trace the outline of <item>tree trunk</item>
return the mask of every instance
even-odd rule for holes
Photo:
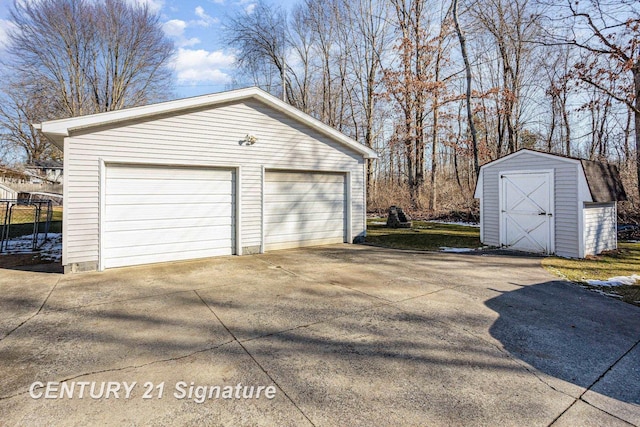
[[[637,190],[640,196],[640,61],[638,61],[632,69],[634,81],[635,100],[634,113],[635,135],[636,161],[637,185]]]
[[[471,71],[471,67],[466,49],[466,40],[459,23],[458,14],[458,0],[453,0],[452,10],[454,22],[460,45],[461,51],[465,66],[466,76],[466,96],[468,123],[472,141],[473,157],[475,177],[477,179],[480,170],[478,149],[477,142],[477,133],[473,119],[473,115],[471,103],[471,82],[472,78]]]
[[[432,141],[430,184],[431,192],[429,202],[429,211],[435,211],[437,198],[436,188],[437,156],[438,134],[439,108],[437,96],[435,96],[433,107],[433,118]]]

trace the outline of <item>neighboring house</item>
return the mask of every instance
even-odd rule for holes
[[[366,159],[376,157],[375,152],[261,90],[249,88],[87,116],[46,122],[36,126],[64,152],[64,173],[63,263],[65,271],[100,270],[112,267],[236,254],[252,254],[277,249],[353,241],[364,237],[366,228]]]
[[[55,160],[43,160],[41,161],[35,161],[31,164],[25,165],[25,171],[29,174],[36,178],[41,178],[52,183],[62,183],[63,171],[63,163]]]
[[[617,201],[626,201],[626,195],[616,167],[612,165],[523,149],[482,166],[475,191],[475,197],[480,199],[481,239],[483,244],[537,253],[554,254],[565,257],[581,258],[617,248]]]
[[[24,172],[20,171],[4,166],[0,166],[0,183],[4,183],[6,185],[28,183],[30,183],[32,179],[31,175]]]

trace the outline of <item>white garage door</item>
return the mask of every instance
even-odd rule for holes
[[[268,171],[265,177],[264,212],[265,242],[265,250],[270,250],[345,242],[345,220],[346,216],[345,189],[345,174]]]
[[[500,175],[501,197],[501,245],[518,250],[537,253],[553,253],[551,235],[553,220],[552,174],[547,172],[537,172],[535,173],[504,173]]]
[[[102,238],[102,267],[107,268],[150,263],[191,259],[232,254],[234,246],[235,188],[233,171],[227,170],[169,167],[107,165],[106,170],[105,196]]]

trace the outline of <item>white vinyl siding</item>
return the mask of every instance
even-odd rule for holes
[[[523,152],[505,160],[484,166],[482,170],[482,198],[483,244],[494,246],[500,246],[499,172],[523,170],[529,171],[554,169],[554,214],[555,226],[554,230],[555,238],[555,253],[561,256],[576,257],[579,252],[579,217],[580,213],[578,209],[578,178],[579,166],[578,162],[571,162],[561,159],[554,159],[550,156],[542,157],[533,153]]]
[[[290,169],[351,172],[352,234],[347,240],[352,241],[356,236],[363,235],[365,230],[364,163],[362,155],[255,99],[177,114],[173,113],[146,120],[120,124],[116,127],[95,128],[85,133],[77,131],[65,139],[65,209],[64,213],[65,245],[63,264],[98,262],[99,253],[100,163],[131,163],[226,168],[241,167],[240,199],[242,216],[240,220],[242,248],[260,247],[262,240],[262,169]],[[259,140],[253,145],[248,146],[242,143],[247,134],[255,135]]]
[[[346,195],[345,174],[337,174],[297,172],[267,171],[265,182],[265,210],[264,214],[265,228],[265,250],[290,248],[333,243],[341,243],[345,241]]]
[[[104,268],[190,259],[232,254],[234,246],[235,186],[232,171],[212,169],[113,165],[106,165],[105,204],[103,224],[102,260]]]
[[[615,203],[586,203],[583,210],[584,220],[584,233],[585,255],[595,255],[607,250],[614,250],[617,246],[617,224]]]

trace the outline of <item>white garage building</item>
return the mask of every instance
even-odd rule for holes
[[[366,228],[365,160],[376,157],[375,152],[257,88],[250,88],[80,117],[44,122],[36,126],[64,152],[63,264],[66,272],[94,270],[133,265],[237,254],[254,254],[269,250],[354,241],[364,236]]]
[[[616,202],[626,200],[626,195],[616,167],[612,165],[540,152],[523,149],[482,166],[474,195],[480,200],[481,240],[483,244],[535,253],[554,254],[565,257],[581,258],[617,248],[617,217]]]

